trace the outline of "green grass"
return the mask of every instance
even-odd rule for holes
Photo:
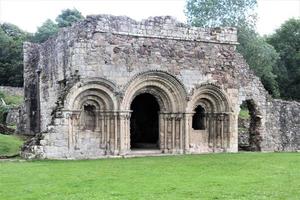
[[[16,105],[18,106],[22,104],[23,102],[23,96],[11,95],[6,95],[4,99],[4,100],[7,104],[8,105]]]
[[[241,108],[240,112],[239,113],[239,118],[244,119],[249,119],[250,117],[249,110],[246,108]]]
[[[253,200],[300,199],[300,153],[240,153],[238,154],[220,154],[156,157],[121,159],[88,160],[74,161],[43,161],[21,162],[0,162],[0,198],[5,200],[20,199],[24,200],[35,199],[60,199],[67,200],[72,199],[76,200],[103,199],[107,200],[112,199],[151,199],[155,200],[176,199],[228,199],[232,200],[236,199],[243,200],[248,199]]]
[[[6,135],[0,134],[0,157],[7,156],[13,156],[18,154],[21,146],[23,142],[19,137],[12,135]],[[1,199],[1,194],[0,197]]]
[[[4,98],[3,99],[7,105],[11,105],[18,106],[22,104],[23,102],[23,98],[24,100],[23,96],[17,95],[10,95],[4,92],[0,91],[0,98]]]

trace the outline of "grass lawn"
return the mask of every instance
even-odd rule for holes
[[[300,199],[300,153],[239,153],[234,154],[187,155],[183,156],[154,157],[138,158],[70,161],[34,161],[18,162],[0,161],[0,198],[4,200],[14,199],[18,200],[35,199],[54,199],[65,200],[72,199],[76,200],[103,199],[107,200],[112,199],[151,199],[155,200],[160,199],[215,199],[249,199],[253,200],[268,199],[289,199],[293,200]]]
[[[20,147],[23,143],[23,140],[17,137],[18,136],[10,135],[6,135],[0,134],[0,157],[7,156],[13,156],[19,154],[20,148]],[[0,197],[1,199],[1,195]]]

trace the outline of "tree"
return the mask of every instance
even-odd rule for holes
[[[268,37],[267,38],[267,42],[274,46],[275,49],[279,52],[280,58],[275,69],[275,73],[277,74],[281,93],[283,98],[291,99],[300,100],[300,18],[298,19],[291,19],[282,24],[280,28],[276,30],[274,34]]]
[[[46,41],[50,36],[55,35],[58,31],[58,25],[53,22],[52,20],[48,19],[41,25],[43,26],[38,27],[37,31],[33,39],[34,42],[38,42],[40,43]]]
[[[208,27],[227,26],[238,27],[238,42],[241,44],[236,48],[243,56],[249,65],[261,79],[264,86],[274,97],[279,97],[279,92],[276,77],[272,71],[278,57],[277,51],[255,32],[256,15],[255,10],[257,4],[257,0],[187,0],[186,9],[186,13],[189,23],[195,26]]]
[[[187,0],[186,9],[186,14],[190,23],[195,26],[208,27],[229,26],[238,27],[246,25],[254,28],[256,20],[256,15],[254,11],[257,4],[257,0]]]
[[[53,22],[52,20],[48,19],[39,27],[32,40],[33,42],[37,42],[40,43],[45,41],[50,37],[56,34],[61,27],[66,27],[72,25],[72,23],[82,20],[84,18],[78,10],[74,9],[65,9],[67,10],[63,10],[61,14],[57,16],[56,20],[54,20],[58,23]]]
[[[61,14],[57,16],[56,21],[59,27],[65,27],[73,25],[71,24],[73,23],[84,19],[84,18],[80,12],[76,9],[65,9],[67,10],[63,10]]]
[[[237,50],[241,53],[247,62],[249,66],[253,69],[255,73],[261,80],[265,88],[273,97],[278,98],[280,94],[278,83],[276,79],[277,77],[274,72],[274,68],[279,58],[279,55],[272,45],[269,44],[253,30],[246,27],[241,27],[238,33],[238,40],[240,44],[237,46]]]
[[[21,86],[23,85],[23,48],[22,46],[24,41],[28,39],[31,35],[23,31],[16,26],[12,24],[6,23],[0,24],[0,85]]]

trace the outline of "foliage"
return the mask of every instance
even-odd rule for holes
[[[18,155],[20,150],[20,146],[24,143],[23,142],[19,137],[12,135],[4,135],[0,133],[0,157],[2,157],[6,156],[6,157]]]
[[[240,27],[238,35],[238,40],[240,44],[238,45],[237,49],[243,56],[247,62],[249,66],[253,69],[256,75],[261,78],[261,80],[264,86],[272,96],[278,98],[280,94],[277,81],[276,80],[276,76],[273,71],[274,66],[276,66],[276,63],[279,58],[279,56],[274,47],[266,42],[264,38],[260,37],[255,31],[247,27]]]
[[[51,36],[55,35],[58,31],[58,25],[53,22],[52,20],[48,19],[41,25],[43,26],[38,27],[37,31],[34,36],[33,40],[34,42],[38,42],[40,43],[45,41]]]
[[[21,86],[23,85],[23,50],[22,46],[24,41],[31,37],[30,34],[23,31],[16,26],[8,23],[0,24],[0,85]]]
[[[280,28],[276,30],[274,34],[268,37],[267,40],[278,52],[280,56],[280,59],[275,69],[275,74],[278,76],[278,80],[282,97],[290,99],[300,100],[300,18],[296,19],[291,19],[282,24]]]
[[[244,119],[250,119],[250,114],[248,108],[241,108],[240,112],[239,113],[239,118]]]
[[[5,123],[7,113],[8,113],[10,108],[21,105],[23,102],[23,96],[13,95],[9,95],[4,93],[0,91],[0,99],[3,99],[5,101],[6,105],[2,105],[0,102],[0,123]]]
[[[297,199],[300,195],[300,175],[299,171],[300,163],[300,155],[296,153],[270,153],[266,154],[256,153],[241,153],[237,154],[221,154],[199,155],[170,156],[139,158],[66,161],[54,161],[12,162],[2,162],[0,166],[0,196],[4,199],[10,200],[19,199],[45,199],[49,200],[56,199],[137,199],[173,200],[180,199],[237,199],[241,200],[256,199]]]
[[[186,14],[189,22],[195,26],[207,27],[230,26],[238,27],[245,26],[255,27],[256,15],[253,11],[257,4],[257,0],[187,0],[186,10]]]
[[[38,27],[38,29],[33,38],[34,43],[35,42],[39,42],[40,43],[45,41],[50,37],[56,34],[58,31],[60,27],[65,27],[73,25],[71,24],[73,23],[81,20],[85,18],[81,15],[81,13],[76,9],[65,9],[67,10],[63,10],[61,14],[57,16],[56,20],[54,20],[58,23],[53,22],[52,20],[48,19],[41,25],[43,26]]]
[[[272,71],[278,57],[277,51],[255,32],[256,15],[255,10],[257,4],[257,0],[187,0],[186,13],[188,20],[192,25],[205,27],[224,26],[232,26],[238,28],[238,41],[240,44],[237,49],[243,56],[249,65],[261,79],[264,86],[274,97],[279,97],[279,92],[276,77]]]
[[[71,26],[73,23],[84,19],[84,18],[80,12],[76,9],[65,9],[67,10],[63,10],[61,14],[57,16],[56,21],[58,26],[60,27],[64,27]]]
[[[39,42],[43,42],[47,40],[50,36],[54,35],[59,31],[59,27],[63,27],[68,26],[72,23],[83,19],[83,17],[78,10],[74,9],[68,9],[64,11],[56,18],[57,24],[49,19],[44,22],[38,29],[36,33],[33,35],[22,30],[15,25],[7,23],[0,24],[0,85],[5,85],[21,87],[23,86],[23,42],[26,41]]]
[[[0,122],[1,124],[5,124],[7,113],[9,112],[10,106],[4,105],[0,105]]]
[[[17,95],[9,95],[5,93],[0,91],[0,98],[2,98],[8,106],[9,105],[14,106],[18,106],[22,104],[23,102],[23,96]]]

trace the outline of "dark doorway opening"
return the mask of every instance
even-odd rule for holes
[[[159,136],[159,121],[158,119],[159,105],[156,99],[153,95],[147,93],[143,93],[135,97],[136,98],[132,101],[131,108],[132,112],[131,116],[130,125],[130,134],[131,148],[137,148],[152,149],[159,148],[158,144]]]
[[[261,141],[260,129],[261,125],[261,117],[253,100],[245,100],[247,101],[243,101],[240,107],[241,109],[239,114],[238,123],[238,143],[239,151],[260,151],[261,149],[260,145]]]
[[[192,122],[192,128],[195,130],[205,130],[205,110],[202,106],[198,105],[194,111],[195,111],[195,114],[193,115]]]

